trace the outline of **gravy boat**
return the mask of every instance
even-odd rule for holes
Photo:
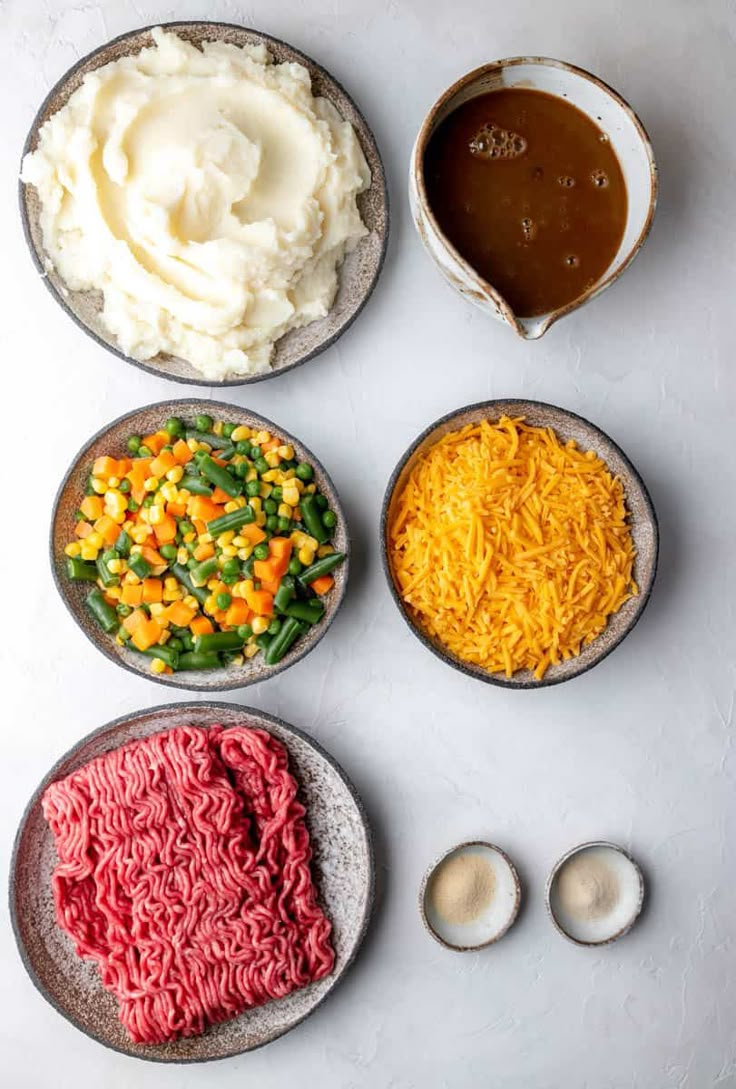
[[[517,57],[486,64],[464,76],[443,93],[428,113],[415,142],[410,165],[409,194],[412,217],[423,244],[438,269],[457,292],[499,320],[509,325],[520,337],[530,340],[538,339],[558,320],[597,296],[620,276],[640,250],[651,228],[657,197],[657,171],[649,138],[642,124],[632,109],[615,91],[589,72],[562,61],[540,57]],[[442,232],[429,205],[424,178],[424,155],[429,139],[437,126],[461,104],[484,93],[516,86],[538,90],[566,99],[585,114],[608,136],[622,169],[628,196],[626,225],[618,251],[601,277],[578,298],[562,307],[534,317],[518,317],[503,296],[466,261]]]

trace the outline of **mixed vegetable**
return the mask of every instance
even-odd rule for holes
[[[346,558],[330,544],[338,518],[315,483],[313,466],[297,460],[292,446],[267,432],[199,415],[192,426],[171,417],[162,430],[147,436],[131,435],[127,441],[128,457],[97,457],[76,518],[75,539],[65,549],[69,579],[90,583],[87,605],[104,632],[151,659],[151,671],[157,674],[241,664],[262,651],[267,665],[276,665],[308,629],[320,622],[325,612],[324,597],[334,588],[333,572]]]

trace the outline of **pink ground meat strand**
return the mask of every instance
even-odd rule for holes
[[[153,1044],[202,1033],[207,1026],[232,1018],[248,1008],[285,995],[330,973],[334,963],[330,924],[317,903],[310,871],[311,850],[303,813],[284,747],[266,732],[252,729],[188,726],[159,733],[107,753],[45,790],[42,809],[54,835],[59,861],[52,879],[58,925],[72,938],[79,956],[96,961],[102,983],[118,999],[120,1019],[134,1042]]]

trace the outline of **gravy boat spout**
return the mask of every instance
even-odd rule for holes
[[[538,340],[556,321],[593,299],[620,276],[640,250],[650,231],[657,200],[657,169],[648,135],[632,108],[611,88],[591,73],[562,61],[540,57],[516,57],[487,64],[467,74],[445,91],[430,110],[418,134],[412,154],[409,177],[409,197],[412,216],[421,240],[434,263],[445,278],[458,293],[513,329],[520,338]],[[580,296],[564,306],[544,314],[531,317],[518,317],[502,295],[467,262],[442,232],[428,200],[424,172],[425,151],[433,131],[460,105],[480,95],[511,86],[542,91],[566,100],[589,117],[608,136],[622,171],[627,193],[627,212],[623,235],[617,252],[601,276]]]

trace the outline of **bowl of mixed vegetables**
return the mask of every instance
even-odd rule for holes
[[[207,401],[182,400],[157,403],[119,418],[85,444],[65,476],[55,502],[51,533],[51,555],[54,578],[62,599],[86,635],[108,657],[129,670],[170,686],[207,691],[233,689],[266,679],[299,660],[320,641],[342,601],[347,581],[349,543],[345,520],[334,486],[318,461],[301,443],[266,419],[236,406]]]

